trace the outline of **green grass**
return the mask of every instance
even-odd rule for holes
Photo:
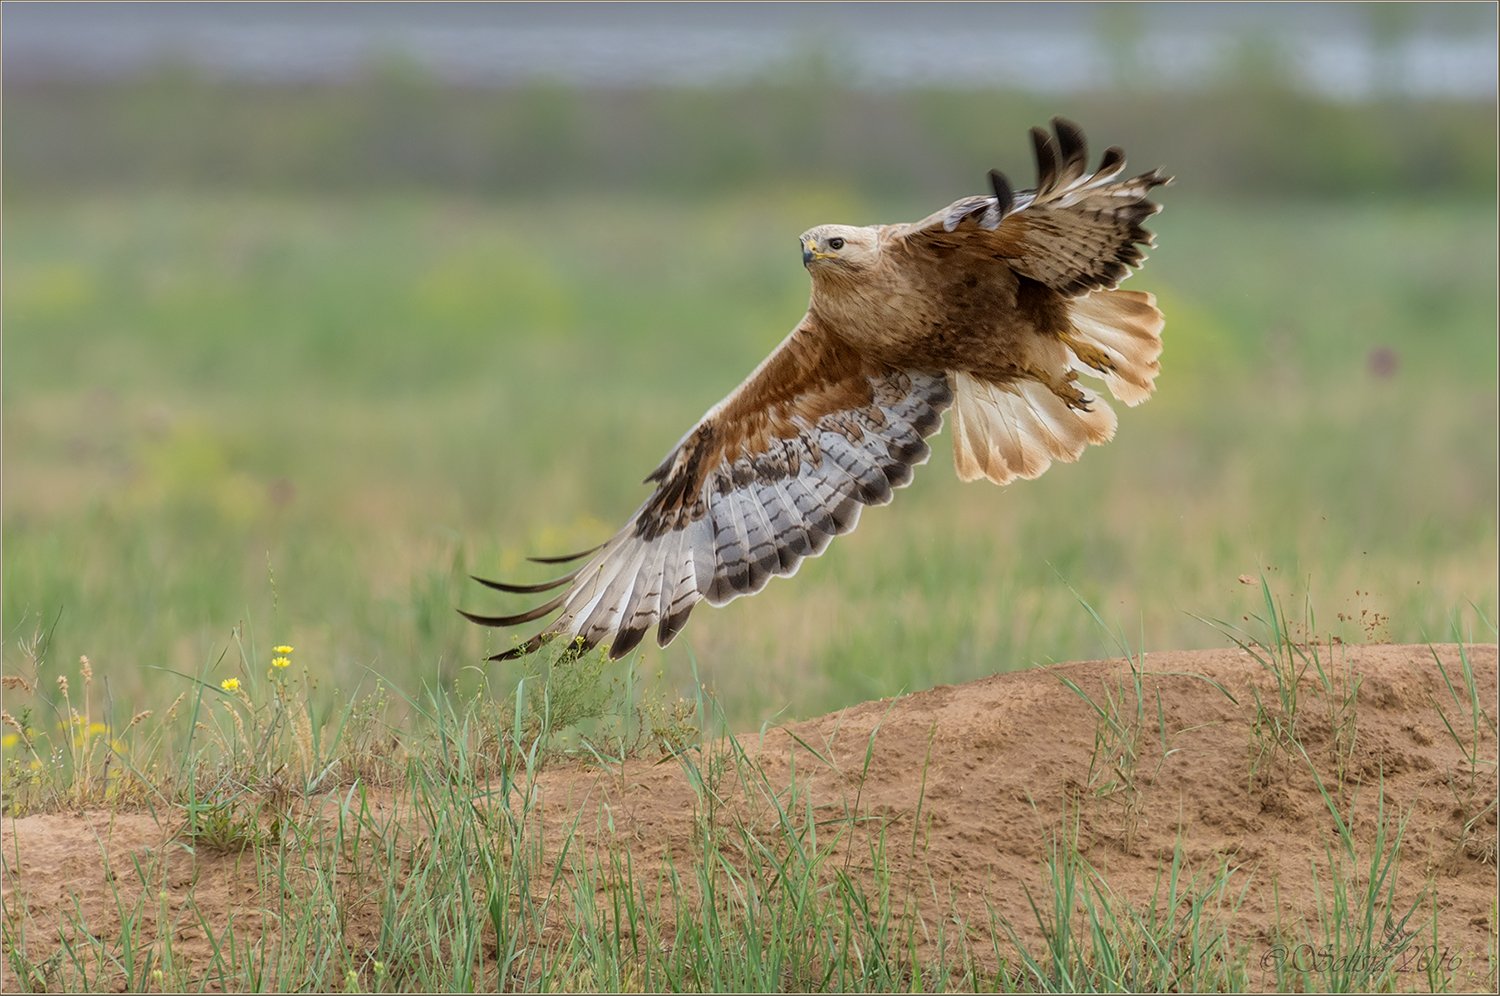
[[[1336,764],[1294,741],[1287,777],[1311,781],[1331,818],[1332,839],[1313,867],[1316,915],[1263,935],[1240,913],[1250,882],[1266,870],[1225,855],[1190,863],[1182,833],[1148,895],[1120,896],[1082,852],[1078,817],[1100,808],[1084,794],[1051,830],[1039,893],[1028,893],[1035,924],[1016,924],[993,912],[982,923],[941,907],[954,883],[936,878],[900,881],[892,855],[926,848],[913,832],[859,807],[882,724],[871,727],[859,770],[839,770],[836,761],[806,742],[789,771],[772,775],[757,758],[749,737],[699,740],[695,731],[726,726],[719,701],[701,694],[660,723],[666,703],[657,692],[611,681],[595,657],[582,670],[538,667],[509,689],[493,684],[466,698],[435,687],[409,705],[418,718],[395,748],[383,748],[384,692],[353,701],[321,727],[297,665],[231,691],[194,680],[181,709],[144,721],[142,731],[173,740],[173,751],[157,757],[148,742],[74,743],[73,764],[46,768],[36,789],[76,806],[148,807],[179,830],[163,848],[112,859],[113,924],[66,910],[60,947],[37,938],[50,929],[10,890],[2,919],[8,987],[26,991],[128,990],[323,991],[1165,991],[1453,989],[1459,962],[1439,935],[1432,885],[1398,899],[1407,819],[1387,798],[1383,778],[1365,779],[1346,800],[1329,783]],[[547,816],[533,788],[541,771],[567,755],[609,764],[671,763],[692,790],[692,840],[688,851],[647,867],[642,849],[611,839],[608,811],[592,805]],[[1120,725],[1116,712],[1144,715],[1145,695],[1127,681],[1113,710],[1095,708],[1099,741]],[[252,893],[228,919],[194,890],[221,888],[226,879],[253,882]],[[842,809],[814,804],[812,777],[823,767],[846,788]],[[130,775],[116,778],[79,762],[79,751],[120,758]],[[167,887],[173,854],[194,855],[194,885]],[[175,945],[187,932],[202,932],[211,953],[191,966]],[[86,716],[102,681],[90,672],[67,701]],[[1274,610],[1265,635],[1247,644],[1269,654],[1286,627]],[[16,806],[14,761],[6,776]]]
[[[542,203],[475,201],[419,195],[343,199],[191,194],[8,201],[5,398],[5,670],[14,672],[41,642],[47,683],[86,653],[111,683],[111,727],[177,693],[168,671],[196,673],[221,659],[237,626],[256,661],[271,643],[296,643],[326,710],[381,674],[405,688],[420,680],[475,688],[482,655],[509,644],[466,624],[452,611],[513,605],[465,580],[468,573],[533,577],[521,557],[577,549],[607,536],[641,499],[640,478],[689,424],[744,376],[800,316],[807,284],[788,239],[814,221],[918,216],[931,203],[863,203],[810,187],[708,202],[580,197]],[[1383,618],[1378,637],[1411,642],[1446,629],[1449,609],[1468,600],[1496,618],[1494,205],[1461,202],[1216,204],[1172,188],[1158,223],[1162,246],[1133,284],[1157,291],[1169,320],[1158,397],[1122,414],[1118,438],[1074,464],[1002,490],[956,482],[945,435],[912,486],[794,578],[722,610],[700,608],[680,642],[646,664],[685,692],[693,657],[737,728],[1031,663],[1103,655],[1114,650],[1097,627],[1080,627],[1070,587],[1168,649],[1221,640],[1189,615],[1206,604],[1251,613],[1258,596],[1236,579],[1265,572],[1350,619]],[[1394,377],[1374,377],[1368,358],[1379,347],[1399,357]],[[226,663],[204,673],[214,682],[237,672]]]
[[[1145,167],[1161,161],[1202,194],[1281,201],[1290,195],[1389,199],[1446,192],[1484,199],[1494,194],[1496,129],[1493,100],[1381,98],[1360,101],[1321,98],[1287,85],[1297,58],[1249,31],[1221,61],[1212,83],[1154,83],[1119,65],[1113,81],[1085,91],[980,87],[866,88],[852,83],[830,39],[806,38],[806,49],[786,51],[784,67],[740,84],[672,87],[577,87],[545,82],[506,87],[458,87],[391,59],[342,79],[307,85],[222,81],[178,67],[100,82],[13,79],[6,121],[8,191],[70,193],[85,189],[309,189],[373,191],[417,186],[483,196],[608,190],[612,195],[710,195],[757,186],[773,191],[813,178],[869,197],[919,191],[924,199],[950,198],[994,165],[1024,183],[1032,176],[1025,131],[1059,113],[1082,123],[1098,150],[1119,142]],[[1102,25],[1104,51],[1127,52],[1118,25]]]
[[[1040,902],[1032,898],[1032,907],[1046,944],[1035,952],[1011,929],[1006,931],[1018,954],[1019,970],[1011,982],[1017,990],[1043,992],[1237,991],[1247,988],[1249,963],[1243,946],[1232,939],[1227,929],[1244,895],[1234,869],[1224,861],[1209,875],[1188,875],[1181,846],[1160,872],[1149,905],[1137,909],[1113,895],[1106,881],[1079,852],[1076,826],[1063,825],[1053,837],[1046,863],[1050,895]]]

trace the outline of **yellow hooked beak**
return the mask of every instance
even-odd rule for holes
[[[802,241],[802,257],[805,266],[815,260],[835,258],[835,254],[821,251],[819,244],[813,238]]]

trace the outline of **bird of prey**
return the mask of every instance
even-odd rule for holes
[[[760,590],[772,576],[787,576],[856,525],[862,506],[886,504],[931,452],[926,441],[952,407],[956,471],[962,480],[1036,478],[1055,461],[1074,462],[1088,445],[1106,443],[1117,429],[1114,411],[1078,377],[1098,378],[1116,399],[1133,406],[1150,397],[1159,368],[1163,319],[1150,293],[1115,289],[1155,242],[1141,224],[1160,209],[1149,193],[1172,179],[1158,170],[1126,178],[1123,151],[1112,146],[1090,172],[1083,133],[1068,120],[1054,118],[1053,132],[1031,129],[1038,174],[1035,189],[1015,190],[999,171],[990,171],[991,194],[966,197],[915,223],[866,226],[820,225],[800,235],[801,258],[812,280],[807,313],[774,352],[688,431],[644,481],[655,488],[618,533],[594,549],[566,557],[532,558],[542,563],[584,562],[559,578],[535,585],[475,579],[495,590],[525,594],[562,590],[531,610],[501,617],[461,613],[482,626],[509,627],[561,613],[540,632],[490,660],[518,658],[559,637],[581,653],[609,640],[608,655],[615,659],[635,649],[654,623],[661,647],[671,642],[701,599],[717,606]]]

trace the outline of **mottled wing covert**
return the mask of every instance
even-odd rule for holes
[[[1143,221],[1161,209],[1148,198],[1151,190],[1172,180],[1156,170],[1123,180],[1125,155],[1117,146],[1107,149],[1096,171],[1088,172],[1085,139],[1079,127],[1063,118],[1053,118],[1055,137],[1036,127],[1031,131],[1038,169],[1037,188],[1014,192],[1004,174],[991,170],[992,195],[966,197],[913,225],[895,227],[894,234],[918,248],[990,258],[1069,297],[1114,287],[1146,258],[1141,246],[1154,246],[1154,236],[1143,227]]]
[[[748,379],[688,432],[646,480],[657,487],[620,532],[596,550],[550,562],[588,557],[583,566],[551,582],[524,586],[475,579],[500,591],[528,593],[561,589],[560,594],[529,611],[507,616],[463,615],[481,625],[509,627],[560,612],[540,633],[491,659],[522,657],[558,637],[571,641],[580,652],[610,640],[609,655],[618,658],[637,646],[654,623],[663,647],[682,629],[693,606],[703,599],[716,606],[761,589],[771,577],[793,575],[804,558],[821,554],[834,536],[853,530],[863,506],[885,504],[930,454],[925,438],[937,430],[952,397],[946,374],[878,367],[821,332],[808,316]]]

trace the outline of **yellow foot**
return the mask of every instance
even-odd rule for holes
[[[1092,399],[1076,385],[1078,375],[1076,371],[1069,369],[1062,378],[1050,377],[1043,381],[1052,393],[1062,400],[1071,409],[1087,412],[1092,411],[1091,406]]]
[[[1107,354],[1100,348],[1082,340],[1069,335],[1063,335],[1062,340],[1071,349],[1081,362],[1093,369],[1102,373],[1116,373],[1116,366]]]

